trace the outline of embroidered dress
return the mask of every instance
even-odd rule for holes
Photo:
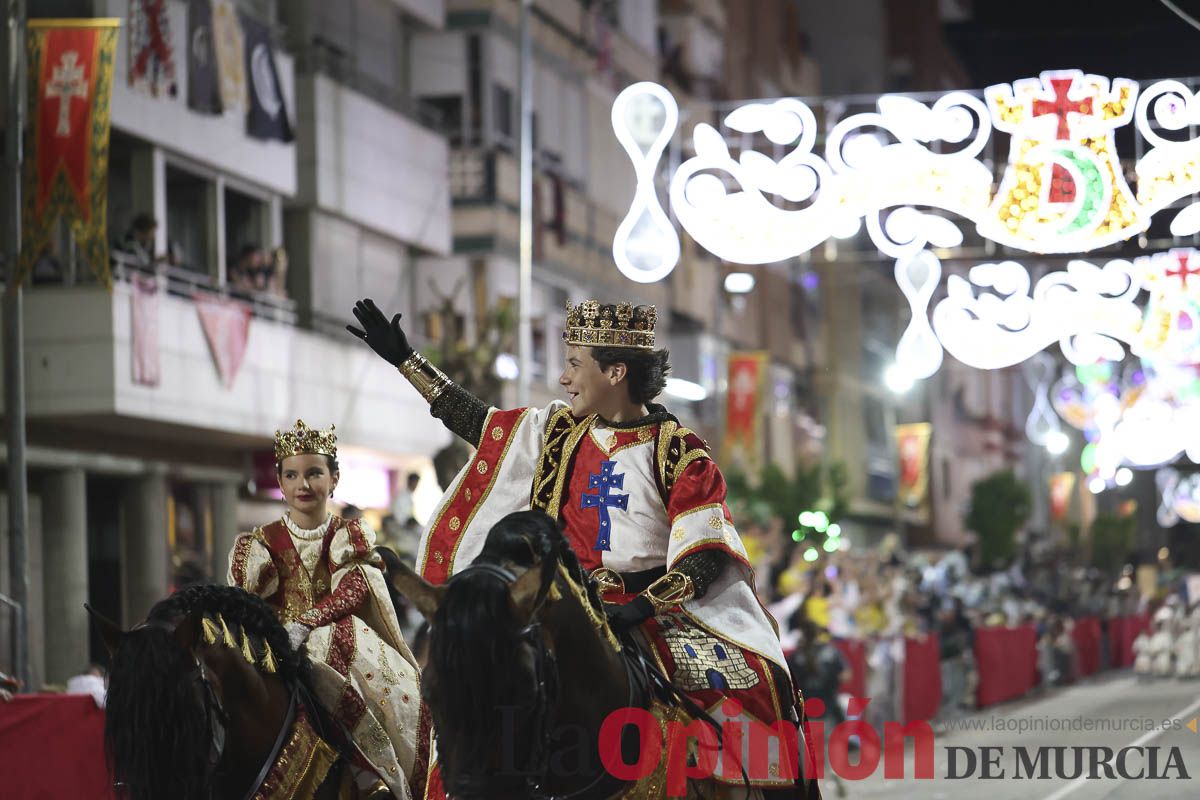
[[[305,648],[313,668],[314,688],[322,705],[349,731],[359,755],[401,800],[411,797],[407,777],[413,769],[420,700],[417,662],[402,637],[374,550],[375,534],[360,519],[348,522],[332,515],[318,529],[303,529],[287,517],[237,537],[231,554],[228,582],[262,597],[275,609],[282,623],[300,622],[312,629]]]

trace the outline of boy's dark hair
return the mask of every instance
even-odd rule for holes
[[[669,352],[665,348],[651,351],[617,347],[593,347],[590,352],[603,372],[618,363],[625,363],[627,370],[626,378],[631,402],[645,404],[651,402],[665,389],[667,377],[670,371]]]

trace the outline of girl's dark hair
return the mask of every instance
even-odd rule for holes
[[[650,351],[616,347],[593,347],[590,352],[603,372],[618,363],[625,363],[627,370],[626,378],[631,402],[641,404],[652,402],[665,388],[667,377],[670,373],[669,350],[663,349]]]
[[[339,465],[336,457],[328,455],[324,455],[331,475],[339,472]],[[277,476],[280,476],[282,472],[282,461],[277,459],[276,466],[276,470]]]

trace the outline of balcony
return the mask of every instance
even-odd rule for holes
[[[232,299],[225,288],[211,286],[206,276],[161,269],[140,283],[153,287],[147,301],[156,305],[158,368],[157,386],[135,382],[133,321],[137,290],[131,269],[118,268],[111,294],[98,285],[37,287],[25,294],[24,321],[27,414],[32,422],[81,426],[110,435],[154,435],[156,442],[167,438],[216,448],[264,445],[276,429],[290,426],[298,416],[321,425],[335,423],[342,446],[396,454],[432,454],[450,441],[441,425],[430,424],[426,403],[391,368],[350,336],[331,337],[296,328],[293,301],[265,296]],[[243,360],[230,386],[224,385],[196,306],[205,298],[237,301],[251,311]]]

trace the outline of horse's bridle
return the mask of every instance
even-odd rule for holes
[[[587,785],[570,793],[550,794],[544,787],[550,760],[550,741],[553,730],[553,716],[559,696],[559,677],[556,657],[542,637],[542,625],[539,616],[552,587],[562,555],[556,549],[539,563],[530,568],[542,570],[541,581],[528,622],[519,632],[520,638],[529,644],[534,651],[535,705],[532,716],[531,749],[524,769],[526,794],[532,800],[584,800],[591,797],[609,797],[612,793],[613,778],[604,769]],[[470,565],[452,577],[450,583],[468,574],[487,574],[511,585],[518,577],[511,570],[494,563],[478,562]],[[623,658],[629,684],[629,697],[626,706],[634,706],[636,694],[647,690],[648,678],[640,674],[629,658]],[[587,578],[581,574],[577,577],[583,583]]]
[[[205,713],[206,727],[210,733],[208,753],[204,778],[212,796],[213,776],[224,754],[230,721],[229,715],[209,676],[207,666],[194,649],[187,652],[195,664],[184,676],[198,683]],[[294,722],[297,710],[299,686],[289,686],[289,703],[288,710],[275,742],[257,777],[248,789],[245,800],[251,800],[267,777],[281,751]],[[149,625],[155,625],[173,634],[174,629],[160,623],[143,623],[133,628],[130,632]]]
[[[519,637],[531,647],[534,654],[533,669],[535,686],[534,707],[531,716],[532,731],[529,739],[532,743],[527,762],[518,772],[525,775],[526,788],[530,797],[540,800],[551,800],[551,796],[544,791],[543,784],[548,770],[550,753],[549,741],[553,730],[553,714],[558,702],[559,680],[556,656],[547,645],[542,635],[542,624],[539,616],[553,584],[559,561],[557,550],[530,569],[541,569],[541,582],[527,623],[519,632]],[[486,574],[510,585],[518,578],[514,572],[498,564],[477,561],[452,577],[448,584],[469,575]]]

